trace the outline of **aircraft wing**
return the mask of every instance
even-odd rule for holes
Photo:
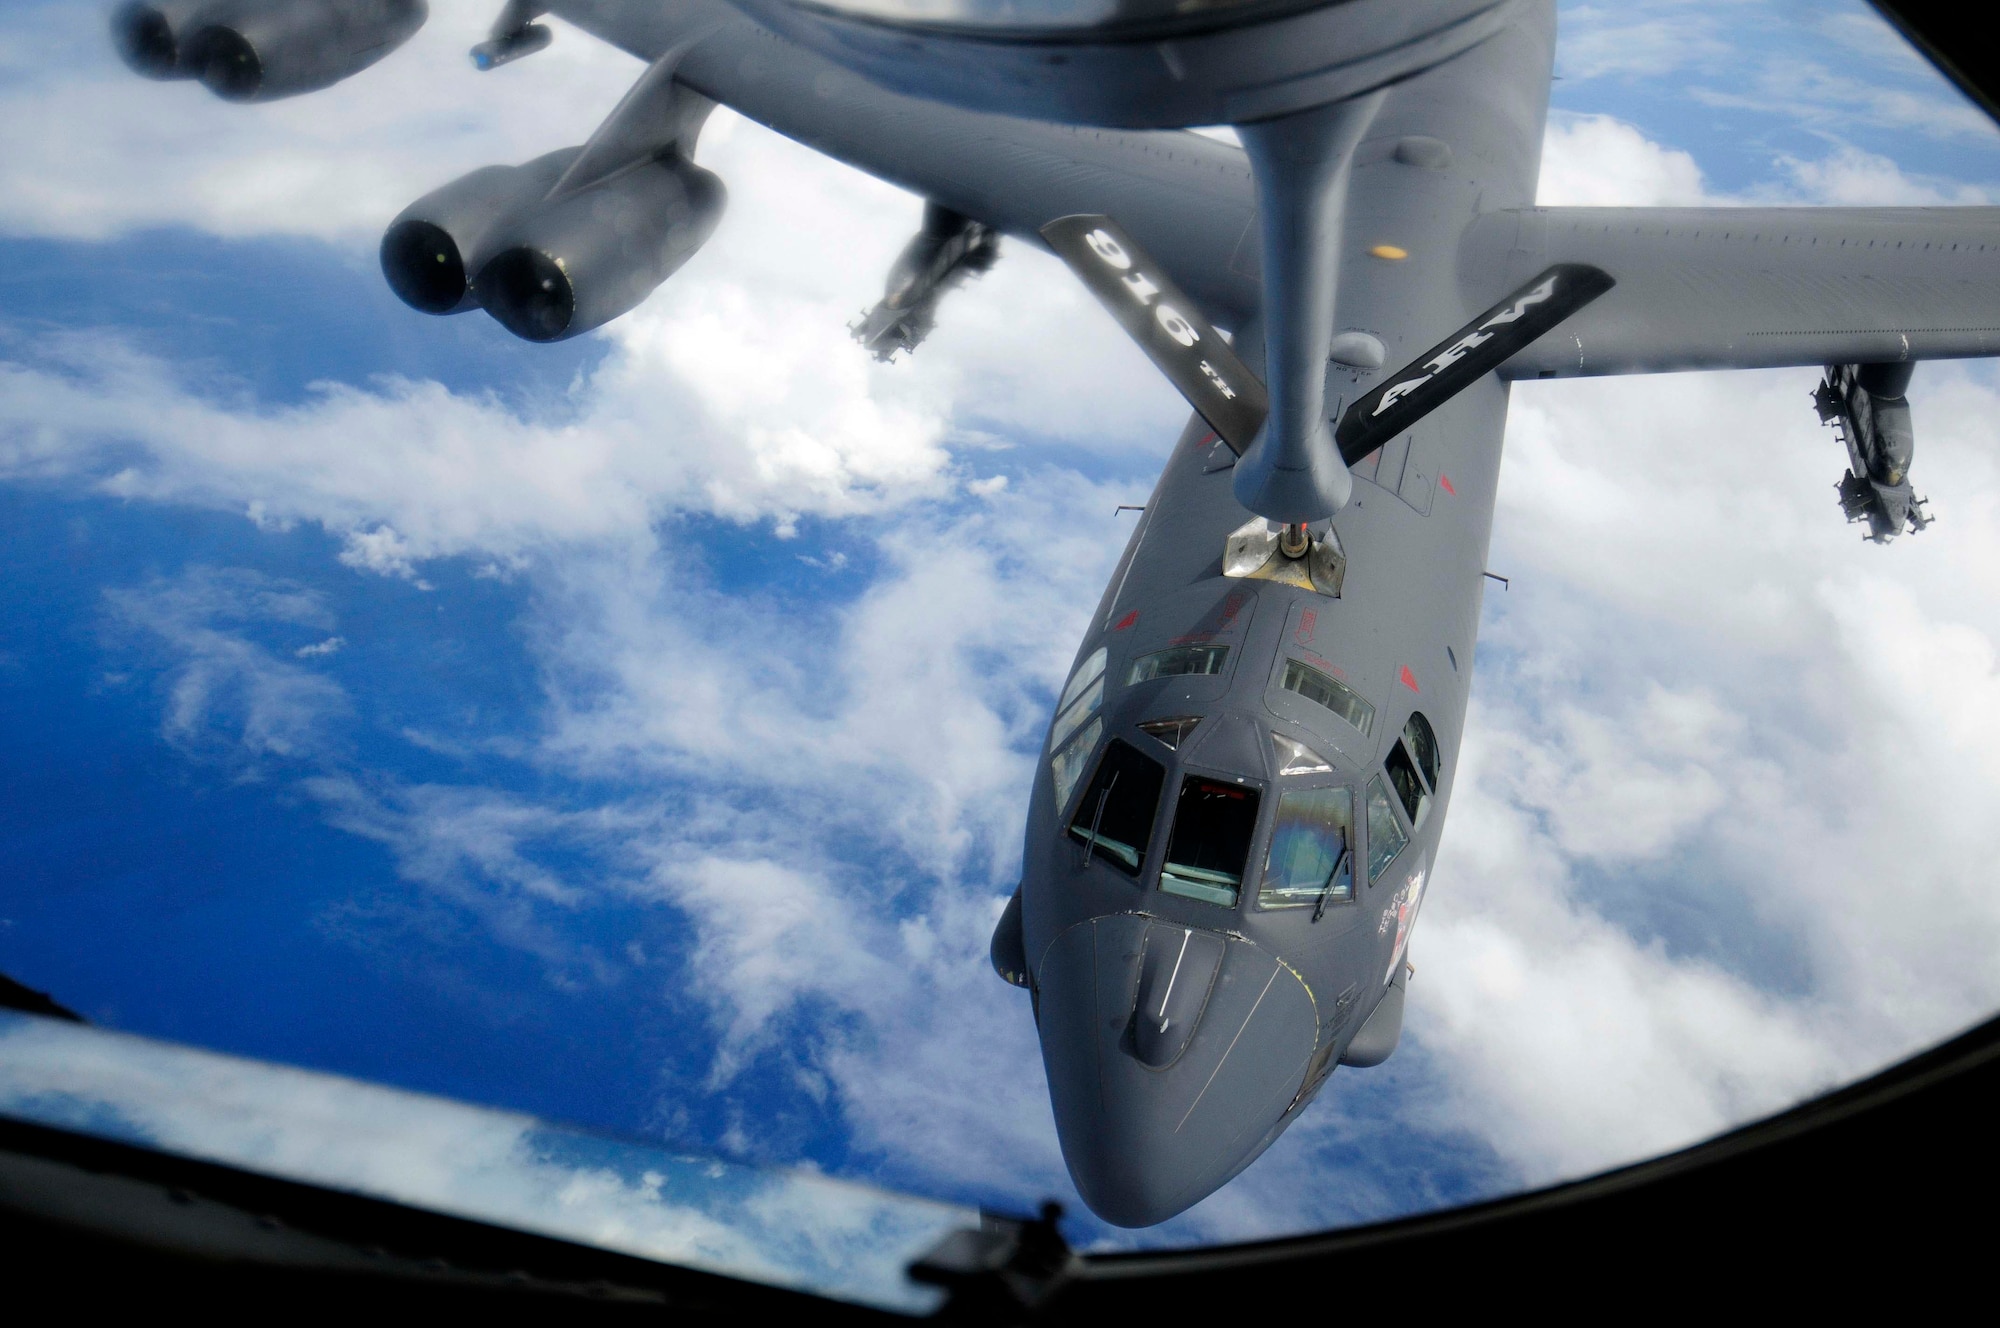
[[[669,7],[610,0],[555,0],[546,9],[648,62],[685,43],[674,75],[681,83],[790,138],[1036,246],[1046,247],[1040,228],[1062,216],[1091,213],[1114,215],[1211,317],[1229,326],[1254,315],[1261,295],[1255,205],[1247,159],[1240,148],[1189,132],[1078,127],[963,109],[886,90],[804,48],[773,37],[720,0],[691,0]]]
[[[1500,374],[1511,379],[1704,369],[1797,366],[2000,355],[2000,208],[1541,208],[1488,213],[1466,232],[1459,270],[1500,292],[1557,263],[1588,264],[1613,276],[1616,287],[1501,365]]]

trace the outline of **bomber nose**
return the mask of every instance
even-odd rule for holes
[[[1164,1221],[1209,1195],[1256,1157],[1296,1096],[1316,1044],[1318,1023],[1312,995],[1291,969],[1246,939],[1123,913],[1078,924],[1059,936],[1044,954],[1038,974],[1040,1033],[1061,1146],[1077,1190],[1095,1213],[1118,1226],[1139,1227]]]

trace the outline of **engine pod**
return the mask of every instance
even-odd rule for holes
[[[632,309],[692,256],[714,231],[727,195],[717,176],[675,155],[647,160],[589,188],[542,205],[509,223],[496,238],[495,253],[477,269],[472,291],[481,305],[510,331],[530,341],[547,342],[580,335]]]
[[[582,149],[571,146],[518,165],[484,167],[427,194],[404,209],[385,231],[379,256],[386,281],[398,297],[415,309],[432,314],[451,314],[477,307],[468,278],[494,253],[489,238],[521,212],[534,206],[550,191]]]
[[[215,0],[188,13],[176,5],[134,6],[135,18],[116,27],[124,51],[135,41],[141,57],[156,60],[163,47],[160,26],[148,14],[163,20],[177,52],[176,73],[199,78],[219,98],[244,102],[273,100],[327,87],[365,69],[401,45],[428,19],[427,0]]]
[[[114,10],[110,23],[113,44],[126,65],[141,76],[162,80],[194,77],[198,71],[181,61],[181,45],[191,30],[188,23],[205,9],[213,8],[213,0],[132,0]]]

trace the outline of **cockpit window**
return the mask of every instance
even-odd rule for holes
[[[1176,750],[1199,725],[1201,716],[1171,718],[1140,723],[1137,727],[1169,748]]]
[[[1101,646],[1079,666],[1066,686],[1058,706],[1049,741],[1050,761],[1058,811],[1065,803],[1079,775],[1102,733],[1102,722],[1094,717],[1102,704],[1107,653]]]
[[[1186,675],[1208,675],[1221,673],[1230,648],[1221,644],[1174,647],[1142,656],[1132,662],[1128,676],[1128,685],[1157,678]]]
[[[1353,791],[1348,787],[1289,789],[1281,794],[1273,824],[1265,871],[1259,888],[1258,904],[1265,909],[1314,906],[1351,901],[1354,895],[1353,834]]]
[[[1367,787],[1366,810],[1368,842],[1369,880],[1371,885],[1379,878],[1408,842],[1409,836],[1398,821],[1390,805],[1390,795],[1382,775],[1372,777]]]
[[[1399,740],[1391,749],[1385,761],[1385,767],[1391,785],[1403,807],[1412,827],[1421,827],[1430,805],[1430,794],[1417,773],[1415,765],[1404,742]]]
[[[1055,752],[1051,759],[1051,771],[1056,794],[1056,808],[1059,815],[1102,733],[1102,719],[1093,718],[1086,728],[1071,743]]]
[[[1287,659],[1282,681],[1283,688],[1296,693],[1332,712],[1366,735],[1371,731],[1374,707],[1346,684],[1297,660]]]
[[[1165,775],[1164,767],[1123,741],[1115,739],[1109,743],[1093,777],[1077,804],[1067,831],[1087,855],[1094,854],[1126,874],[1137,877],[1142,867]]]
[[[1233,906],[1237,901],[1256,823],[1259,795],[1255,789],[1191,775],[1183,779],[1160,883],[1162,891],[1225,906]]]
[[[1057,708],[1058,714],[1063,711],[1095,680],[1101,677],[1105,670],[1107,657],[1107,648],[1099,647],[1075,671],[1065,689]]]
[[[1332,772],[1333,767],[1325,758],[1306,745],[1272,731],[1272,737],[1278,760],[1280,776],[1316,774]]]
[[[1403,739],[1407,743],[1426,784],[1433,793],[1437,790],[1440,770],[1439,752],[1434,730],[1422,712],[1413,712],[1403,729]]]
[[[1049,744],[1052,751],[1060,747],[1068,736],[1097,711],[1102,703],[1104,688],[1104,679],[1100,674],[1067,709],[1060,710],[1053,725]]]

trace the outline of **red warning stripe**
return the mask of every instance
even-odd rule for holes
[[[1447,476],[1440,472],[1440,486],[1449,494],[1457,496],[1456,490]]]
[[[1113,627],[1113,631],[1122,631],[1128,629],[1136,623],[1139,617],[1138,610],[1132,610],[1122,617]]]
[[[1411,669],[1406,665],[1401,667],[1399,677],[1400,682],[1416,694],[1421,692],[1416,679]]]

